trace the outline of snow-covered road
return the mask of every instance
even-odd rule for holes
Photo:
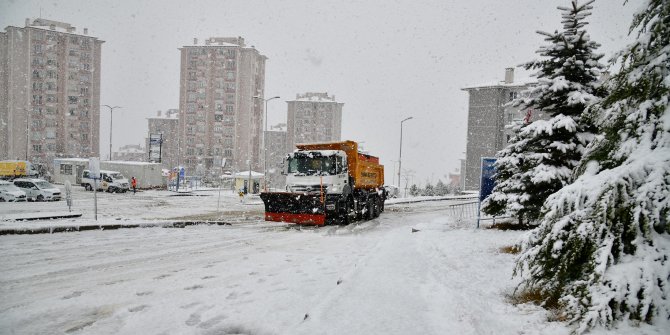
[[[392,207],[378,219],[346,227],[298,229],[262,222],[224,226],[195,226],[182,229],[145,228],[38,235],[0,236],[1,267],[0,284],[0,330],[10,334],[80,333],[91,334],[408,334],[515,334],[568,333],[563,325],[546,322],[544,311],[532,306],[515,307],[505,302],[505,294],[515,286],[510,278],[513,256],[499,253],[498,248],[513,243],[520,233],[472,229],[470,224],[460,225],[447,217],[443,203],[424,203]]]

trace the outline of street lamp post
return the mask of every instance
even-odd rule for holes
[[[112,158],[112,132],[113,114],[113,110],[117,108],[123,108],[120,106],[114,106],[114,107],[107,105],[101,105],[110,109],[110,134],[109,153],[109,159],[111,162]]]
[[[279,99],[280,97],[281,96],[277,96],[266,99],[262,99],[262,97],[258,96],[254,96],[254,98],[264,100],[265,104],[265,123],[263,133],[263,137],[264,159],[264,188],[266,192],[267,190],[267,144],[266,140],[267,122],[267,111],[268,101],[275,99]]]
[[[413,117],[409,117],[404,119],[399,123],[401,124],[400,141],[400,147],[398,165],[398,181],[400,184],[401,178],[401,169],[402,149],[402,140],[403,124],[406,120],[407,121],[414,118]]]

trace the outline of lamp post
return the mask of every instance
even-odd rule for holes
[[[266,192],[267,190],[267,144],[266,140],[267,122],[267,111],[268,101],[275,99],[279,99],[280,97],[281,96],[276,96],[266,99],[262,99],[262,97],[258,96],[254,96],[254,98],[264,100],[265,104],[265,123],[263,133],[263,137],[264,159],[264,188]]]
[[[404,119],[399,123],[401,124],[400,141],[400,147],[398,165],[398,181],[400,184],[401,178],[401,169],[402,149],[402,139],[403,123],[408,120],[413,119],[413,117],[409,117]]]
[[[30,144],[29,135],[29,126],[31,113],[32,111],[31,110],[27,108],[23,108],[23,109],[26,113],[26,126],[25,130],[26,140],[25,159],[27,161],[29,161],[28,156],[29,158],[29,148]]]
[[[113,114],[113,110],[117,108],[123,108],[120,106],[114,106],[114,107],[107,105],[100,105],[109,108],[110,112],[110,134],[109,153],[109,159],[111,162],[112,158],[112,132]]]

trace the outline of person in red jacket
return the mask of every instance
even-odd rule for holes
[[[135,194],[136,193],[137,181],[134,176],[131,179],[131,185],[133,190],[133,194]]]

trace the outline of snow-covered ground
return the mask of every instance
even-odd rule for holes
[[[0,235],[0,333],[15,334],[409,334],[569,334],[569,329],[563,323],[547,322],[547,313],[539,307],[528,305],[512,306],[505,297],[517,284],[511,277],[514,256],[499,252],[500,247],[511,245],[522,233],[473,228],[473,222],[452,219],[446,206],[454,201],[443,201],[392,205],[377,219],[344,227],[302,228],[260,221],[262,206],[252,198],[243,203],[231,194],[224,197],[227,217],[245,217],[230,226],[202,225],[183,228],[144,228],[31,235]],[[157,191],[128,195],[103,194],[101,205],[102,221],[137,221],[189,216],[210,216],[216,209],[217,191],[208,196],[172,197]],[[647,333],[662,334],[661,330],[648,327],[616,330],[607,334]],[[92,219],[85,209],[84,216],[77,221],[80,225]],[[72,220],[57,220],[52,224],[61,224]]]

